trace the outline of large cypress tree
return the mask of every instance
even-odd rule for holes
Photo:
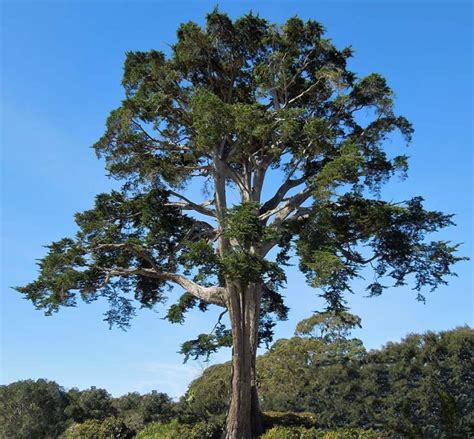
[[[204,29],[192,22],[181,25],[169,56],[157,51],[127,53],[123,79],[125,99],[109,116],[104,136],[94,145],[98,156],[105,159],[108,174],[124,182],[123,190],[98,195],[93,209],[77,214],[78,235],[54,242],[41,262],[38,280],[17,289],[49,314],[64,306],[74,306],[79,295],[86,303],[102,295],[112,304],[105,319],[122,327],[127,325],[137,305],[151,307],[164,301],[171,285],[179,285],[186,291],[168,311],[168,320],[181,323],[187,310],[215,305],[228,312],[230,327],[219,321],[211,335],[202,335],[182,345],[183,354],[193,357],[216,350],[220,346],[232,346],[232,398],[227,420],[227,438],[250,438],[261,430],[255,375],[256,346],[271,339],[274,318],[285,318],[287,310],[278,289],[285,283],[284,265],[293,253],[299,257],[299,266],[333,311],[345,310],[344,295],[351,290],[351,282],[367,267],[374,272],[367,287],[370,295],[380,295],[385,288],[412,283],[420,300],[422,287],[435,288],[451,274],[451,266],[461,258],[454,255],[457,246],[443,241],[426,241],[425,235],[452,224],[450,215],[424,210],[421,197],[397,203],[380,200],[379,188],[395,174],[407,172],[406,156],[389,157],[383,148],[384,140],[397,130],[408,143],[413,129],[407,120],[393,112],[393,92],[378,73],[359,78],[346,67],[352,49],[338,50],[324,35],[324,29],[318,22],[292,18],[279,27],[251,13],[234,21],[216,9],[208,15]],[[209,199],[191,198],[187,190],[190,184],[203,187]]]

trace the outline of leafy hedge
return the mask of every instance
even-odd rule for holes
[[[212,422],[199,422],[193,425],[179,424],[176,419],[168,423],[162,423],[156,422],[149,425],[135,437],[138,439],[174,439],[178,438],[195,439],[220,439],[224,426],[222,423]]]
[[[297,424],[298,419],[303,421],[306,425],[315,424],[314,415],[310,414],[286,413],[267,413],[264,417],[265,421],[271,420],[274,422],[288,423],[291,425],[281,425],[270,428],[260,439],[383,439],[386,437],[374,430],[352,429],[343,429],[335,431],[323,431],[314,427],[305,427]],[[168,423],[161,423],[157,422],[149,425],[141,432],[136,437],[136,439],[174,439],[178,438],[195,439],[220,439],[224,428],[224,423],[204,422],[200,422],[193,425],[179,424],[176,419]]]
[[[103,421],[95,420],[88,420],[82,423],[71,425],[60,437],[60,439],[132,439],[134,436],[134,432],[128,428],[124,422],[120,419],[111,417]]]
[[[260,439],[384,439],[383,435],[373,430],[351,429],[345,429],[327,432],[322,431],[315,428],[295,427],[286,427],[281,426],[277,427],[274,427],[267,431]]]
[[[265,430],[277,426],[294,427],[307,427],[305,428],[317,427],[317,419],[315,413],[304,412],[300,413],[288,412],[282,412],[271,411],[263,413],[263,423]]]

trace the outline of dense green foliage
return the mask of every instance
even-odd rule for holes
[[[346,313],[339,317],[327,313],[312,316],[296,325],[298,336],[277,341],[267,353],[258,358],[259,391],[264,412],[263,421],[267,438],[354,438],[369,439],[382,437],[397,438],[430,438],[463,439],[474,434],[474,331],[467,326],[440,333],[411,334],[399,343],[389,343],[380,349],[367,352],[359,340],[349,338],[350,328],[361,323],[358,318]],[[224,427],[225,412],[230,398],[229,387],[229,364],[210,366],[200,378],[191,383],[188,391],[177,405],[165,394],[154,392],[143,395],[132,393],[114,399],[103,389],[92,388],[82,391],[73,388],[67,392],[55,383],[43,380],[23,381],[0,387],[0,436],[14,439],[41,438],[56,438],[62,433],[63,439],[128,438],[140,432],[137,438],[218,438]]]
[[[73,424],[61,435],[60,439],[131,439],[135,436],[134,432],[127,427],[123,420],[109,416],[102,421],[95,420],[87,420],[80,424]]]
[[[106,390],[93,387],[83,391],[73,388],[68,393],[68,405],[65,410],[65,414],[76,423],[80,423],[86,420],[103,420],[116,414],[116,412],[112,404],[112,397]]]
[[[456,256],[457,245],[440,240],[430,240],[428,235],[452,224],[451,215],[425,210],[420,196],[403,202],[385,202],[379,197],[381,186],[397,173],[403,176],[408,168],[406,155],[388,156],[383,143],[393,135],[397,143],[409,142],[413,131],[410,123],[394,111],[394,94],[384,77],[376,73],[361,78],[347,68],[352,48],[336,48],[318,22],[292,17],[279,27],[250,12],[234,21],[216,9],[207,15],[204,28],[191,21],[180,26],[169,56],[157,50],[128,52],[123,73],[124,100],[108,117],[105,133],[94,146],[98,156],[104,159],[108,173],[124,183],[122,190],[97,195],[94,207],[76,215],[77,235],[50,244],[48,253],[40,262],[38,280],[16,289],[49,314],[64,306],[75,306],[79,296],[88,303],[102,296],[111,304],[105,318],[110,323],[126,328],[137,307],[151,307],[164,303],[170,286],[178,284],[187,291],[170,307],[166,317],[173,323],[183,323],[185,313],[196,306],[204,312],[210,303],[229,308],[229,288],[237,282],[242,292],[251,283],[258,284],[260,306],[259,342],[271,342],[275,321],[288,315],[279,290],[286,280],[283,268],[290,254],[296,254],[309,283],[319,289],[330,309],[342,311],[353,280],[368,268],[374,273],[366,287],[370,295],[378,295],[391,286],[413,284],[418,300],[423,300],[422,288],[434,289],[452,275],[452,265],[463,258]],[[202,334],[181,346],[186,358],[206,355],[232,343],[231,329],[221,320],[211,334]],[[192,181],[201,186],[210,199],[188,199],[185,189]],[[270,175],[277,191],[267,199],[262,198],[263,183]]]
[[[224,422],[198,422],[191,425],[178,423],[176,419],[168,423],[164,423],[156,422],[149,425],[137,435],[136,439],[174,439],[178,438],[195,439],[220,439],[224,428]]]
[[[163,422],[169,421],[175,415],[174,410],[174,404],[168,395],[153,391],[143,396],[136,392],[124,395],[113,400],[113,406],[116,410],[119,417],[124,420],[128,427],[137,432],[143,429],[147,424],[158,421]]]
[[[373,430],[351,429],[344,429],[327,432],[319,430],[315,428],[295,427],[274,427],[263,435],[260,439],[385,439],[384,435]]]
[[[318,428],[337,429],[348,427],[383,430],[399,437],[464,438],[474,434],[474,331],[467,327],[439,333],[428,332],[421,335],[413,334],[398,343],[389,343],[381,349],[367,352],[359,340],[342,337],[327,337],[335,328],[328,330],[325,322],[310,331],[315,335],[278,340],[267,353],[259,357],[257,366],[261,403],[264,410],[287,412],[307,412],[315,414]],[[225,413],[229,399],[230,364],[209,367],[201,377],[193,382],[181,402],[184,411],[210,419],[216,414]],[[310,326],[308,322],[321,321],[321,316],[315,316],[298,324],[299,333]],[[350,319],[349,325],[354,325],[354,320]]]
[[[31,439],[57,438],[62,432],[65,438],[128,438],[143,429],[145,425],[155,421],[169,421],[174,415],[174,404],[168,395],[154,391],[147,394],[130,393],[114,399],[106,390],[93,387],[81,391],[75,388],[66,391],[54,382],[40,379],[36,381],[29,380],[16,382],[9,385],[0,386],[0,438]]]
[[[217,424],[210,422],[202,422],[192,425],[180,424],[174,420],[168,423],[152,423],[136,436],[136,439],[175,439],[179,438],[194,439],[220,439],[223,431],[223,424]],[[287,426],[284,423],[279,426],[270,428],[260,439],[384,439],[385,436],[373,430],[353,429],[342,429],[334,431],[323,431],[314,427],[294,426]],[[286,418],[297,417],[297,414],[288,413]]]
[[[64,411],[68,403],[67,395],[61,387],[53,382],[41,379],[35,382],[31,380],[19,381],[6,386],[0,386],[0,438],[35,439],[55,438],[65,429],[67,418]]]

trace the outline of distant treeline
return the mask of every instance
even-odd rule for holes
[[[299,336],[286,340],[278,340],[267,353],[259,357],[257,366],[262,410],[267,411],[290,412],[310,412],[316,415],[318,427],[329,430],[352,427],[382,431],[390,438],[441,438],[458,439],[474,438],[474,330],[466,326],[444,332],[428,332],[421,335],[413,334],[398,343],[389,343],[381,349],[366,351],[360,340],[342,338]],[[229,394],[229,383],[230,363],[207,368],[203,375],[192,383],[181,402],[191,414],[201,418],[211,419],[218,414],[226,413]]]
[[[344,428],[374,429],[391,438],[474,438],[474,330],[466,326],[445,332],[410,335],[398,343],[390,343],[378,350],[367,351],[360,340],[347,338],[348,332],[333,324],[324,324],[316,317],[299,323],[296,337],[279,340],[258,361],[260,396],[263,410],[267,412],[314,412],[318,429],[334,430]],[[192,425],[200,421],[221,424],[228,405],[230,367],[227,363],[208,368],[201,377],[191,383],[187,392],[179,402],[173,402],[169,396],[155,391],[144,395],[132,393],[114,399],[106,390],[93,387],[87,390],[72,389],[67,391],[54,382],[40,379],[21,381],[0,387],[0,438],[13,439],[74,438],[131,438],[151,423],[166,423],[172,420],[184,425]],[[289,417],[281,416],[282,422]]]

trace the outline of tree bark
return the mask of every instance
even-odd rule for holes
[[[256,382],[256,353],[258,341],[258,331],[261,295],[261,287],[254,283],[244,288],[233,283],[228,289],[229,302],[228,306],[233,338],[232,363],[232,378],[231,385],[232,393],[226,426],[226,439],[253,439],[262,433],[261,415]]]

